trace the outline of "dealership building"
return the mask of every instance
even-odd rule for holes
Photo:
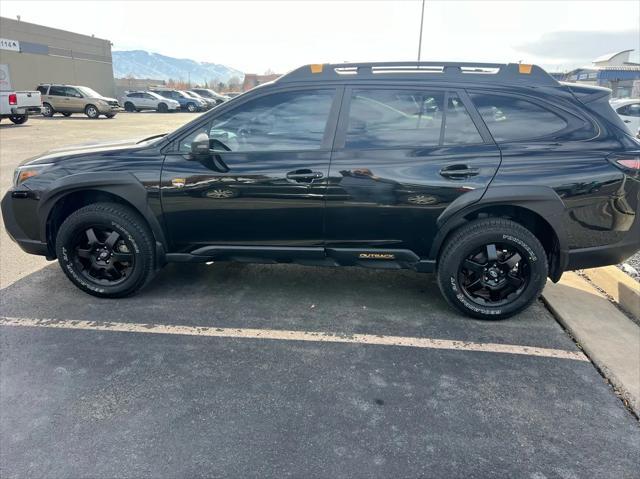
[[[88,86],[106,96],[115,96],[115,86],[112,63],[111,41],[16,20],[0,17],[0,89],[33,90],[41,83],[58,83]]]

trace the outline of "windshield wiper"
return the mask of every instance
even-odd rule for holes
[[[167,135],[167,133],[164,133],[160,134],[156,134],[138,141],[136,144],[140,144],[140,143],[154,139],[163,137]]]

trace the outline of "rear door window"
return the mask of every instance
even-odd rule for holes
[[[470,93],[472,100],[496,142],[505,142],[517,140],[541,138],[550,136],[568,127],[568,122],[555,113],[533,102],[512,96],[477,93]]]
[[[351,99],[345,145],[346,148],[382,148],[439,145],[443,114],[444,92],[374,89],[359,89],[353,91]]]
[[[49,95],[56,96],[66,96],[66,91],[65,87],[59,86],[51,86],[49,91]]]
[[[447,97],[447,109],[446,111],[443,144],[447,145],[455,145],[483,143],[482,138],[462,101],[457,94],[450,92]]]

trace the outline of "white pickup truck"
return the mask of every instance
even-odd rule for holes
[[[42,104],[41,99],[41,95],[39,91],[0,91],[0,119],[9,118],[15,124],[22,124],[27,121],[29,114],[36,113],[40,113]]]

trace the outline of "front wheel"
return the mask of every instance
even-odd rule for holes
[[[165,113],[168,111],[168,107],[166,103],[160,103],[157,108],[157,111],[161,113]]]
[[[62,224],[56,237],[56,251],[59,263],[67,276],[78,288],[92,295],[102,297],[123,297],[134,293],[146,284],[154,275],[154,242],[152,234],[142,218],[130,208],[114,203],[96,203],[84,207],[71,214]]]
[[[105,117],[110,119],[115,117],[117,115],[114,113],[108,113],[104,115],[106,116]]]
[[[188,103],[186,109],[187,107],[187,111],[192,112],[196,112],[197,110],[197,106],[193,103]]]
[[[92,119],[97,119],[99,116],[99,112],[96,106],[92,105],[87,105],[85,109],[85,112],[86,116]]]
[[[473,221],[462,227],[447,241],[438,263],[438,284],[444,296],[450,304],[467,315],[482,319],[503,319],[522,311],[538,298],[545,284],[548,273],[547,257],[544,248],[536,237],[527,229],[519,224],[509,220],[498,218],[488,218]]]
[[[15,124],[22,124],[26,123],[28,119],[28,115],[15,115],[9,117],[10,121],[11,121]]]

